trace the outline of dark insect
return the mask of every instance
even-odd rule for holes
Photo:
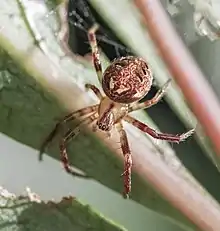
[[[142,58],[132,56],[122,57],[117,59],[111,63],[103,73],[99,55],[95,33],[98,29],[98,25],[94,25],[88,32],[88,37],[92,52],[93,61],[97,76],[106,95],[104,97],[96,86],[90,84],[86,84],[85,87],[92,90],[99,99],[101,103],[87,107],[71,113],[64,118],[61,122],[57,123],[55,127],[43,144],[43,149],[49,143],[64,124],[77,118],[83,117],[80,124],[74,129],[70,129],[60,141],[60,147],[61,157],[64,167],[67,172],[75,174],[69,164],[66,149],[67,142],[74,137],[80,132],[80,126],[87,124],[93,124],[94,131],[97,128],[103,131],[110,132],[113,127],[116,128],[120,136],[120,141],[121,147],[124,157],[124,171],[122,175],[124,178],[124,189],[123,196],[127,199],[131,189],[131,180],[132,158],[127,136],[122,124],[123,120],[131,124],[143,132],[148,134],[156,139],[164,140],[177,143],[183,141],[194,133],[194,129],[180,135],[176,135],[164,133],[160,133],[151,128],[147,125],[130,116],[129,113],[136,110],[148,108],[156,104],[163,96],[170,82],[169,79],[150,101],[148,100],[142,103],[138,103],[149,91],[151,87],[153,78],[152,73],[147,64]]]

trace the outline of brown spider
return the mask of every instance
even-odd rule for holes
[[[178,143],[185,140],[187,137],[191,136],[194,131],[194,129],[180,135],[176,135],[157,132],[143,123],[128,115],[129,112],[150,107],[156,104],[163,96],[171,80],[168,80],[160,90],[156,94],[153,98],[142,103],[137,102],[147,94],[151,87],[153,78],[151,71],[145,61],[141,58],[130,56],[126,57],[122,57],[113,61],[107,68],[103,74],[102,71],[102,67],[100,62],[99,55],[95,33],[98,29],[98,25],[94,25],[88,32],[88,39],[91,47],[94,66],[99,80],[106,95],[104,97],[96,86],[90,84],[86,84],[85,87],[92,90],[99,99],[101,103],[87,107],[71,113],[64,118],[61,122],[57,123],[55,127],[43,144],[43,150],[56,134],[61,126],[68,122],[78,118],[85,117],[75,129],[70,129],[60,141],[60,147],[61,157],[65,170],[69,173],[75,174],[69,165],[66,149],[67,142],[72,138],[79,134],[81,125],[86,124],[93,124],[94,131],[97,128],[103,131],[110,132],[113,127],[116,127],[119,134],[121,147],[124,157],[124,171],[122,175],[124,178],[124,189],[123,196],[127,199],[131,189],[131,178],[132,158],[126,133],[121,122],[124,120],[146,133],[157,139]]]

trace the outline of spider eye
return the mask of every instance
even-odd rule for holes
[[[101,124],[103,123],[98,123],[98,125],[99,129],[104,130],[106,130],[107,126],[106,128],[106,125]]]

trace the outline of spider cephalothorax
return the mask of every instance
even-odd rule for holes
[[[79,134],[81,126],[85,124],[93,125],[94,130],[99,129],[109,133],[114,126],[119,134],[121,147],[124,157],[124,171],[122,175],[124,176],[124,190],[123,195],[126,199],[131,190],[131,178],[132,158],[127,136],[122,123],[124,121],[128,122],[143,132],[144,132],[157,139],[165,140],[178,143],[183,141],[193,133],[194,129],[180,135],[176,135],[164,133],[159,133],[145,124],[130,116],[129,112],[150,107],[158,102],[163,96],[171,80],[168,80],[160,90],[156,94],[153,98],[142,103],[138,103],[137,101],[144,97],[150,89],[152,82],[152,74],[147,64],[143,59],[131,56],[116,59],[102,74],[102,67],[100,62],[95,33],[99,26],[95,25],[88,31],[88,38],[92,49],[93,61],[98,78],[106,95],[104,97],[96,86],[90,84],[86,84],[85,87],[92,90],[100,100],[100,103],[92,106],[87,107],[71,113],[64,118],[61,122],[57,123],[54,129],[47,138],[43,144],[41,150],[41,155],[46,146],[53,138],[59,130],[64,124],[77,118],[81,119],[81,123],[73,129],[69,129],[60,142],[60,147],[61,159],[67,172],[77,175],[76,174],[69,165],[66,149],[67,142],[72,138]]]
[[[105,93],[109,98],[115,102],[124,103],[128,104],[139,100],[143,98],[147,94],[151,87],[153,78],[152,79],[152,74],[150,69],[147,64],[143,59],[138,57],[129,56],[127,57],[122,57],[117,59],[110,64],[107,68],[103,74],[102,82],[102,86]]]

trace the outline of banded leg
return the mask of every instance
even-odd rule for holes
[[[124,157],[124,171],[122,175],[124,178],[124,189],[123,196],[126,200],[129,196],[129,194],[131,190],[131,178],[132,162],[132,158],[130,149],[127,136],[122,124],[123,123],[119,123],[115,125],[120,137],[120,141],[121,147]]]
[[[97,110],[98,109],[98,105],[95,105],[87,107],[84,108],[71,113],[66,116],[60,121],[56,124],[54,128],[44,141],[41,146],[39,156],[39,160],[42,160],[42,157],[44,152],[46,148],[53,139],[58,132],[59,132],[63,125],[70,121],[74,121],[77,118],[79,118],[83,116],[88,115],[93,112]]]
[[[91,115],[83,120],[74,130],[70,129],[69,130],[65,135],[60,142],[60,148],[61,160],[63,164],[65,170],[69,173],[75,176],[82,176],[81,174],[77,174],[75,171],[74,172],[70,166],[68,159],[68,157],[66,149],[67,144],[70,140],[71,139],[75,138],[80,132],[80,129],[82,125],[89,124],[93,123],[98,117],[98,115],[96,112]],[[86,177],[85,175],[84,177]]]
[[[164,133],[160,133],[151,128],[145,124],[132,117],[128,115],[122,119],[124,119],[126,121],[136,127],[140,130],[148,134],[156,139],[165,140],[169,142],[171,142],[178,143],[183,141],[193,134],[193,133],[195,129],[192,129],[185,133],[178,135]]]
[[[98,29],[98,24],[94,24],[94,26],[93,27],[89,29],[88,34],[88,38],[92,51],[93,62],[96,72],[98,78],[101,84],[102,78],[102,68],[100,59],[99,54],[97,43],[96,36],[95,34]]]
[[[95,85],[89,84],[85,84],[85,86],[87,89],[91,89],[100,100],[102,100],[103,97],[100,91]]]
[[[142,103],[140,103],[134,104],[129,107],[129,112],[135,111],[141,109],[145,109],[150,107],[158,103],[164,95],[171,81],[171,79],[169,79],[162,87],[162,88],[158,90],[156,94],[153,98]]]

